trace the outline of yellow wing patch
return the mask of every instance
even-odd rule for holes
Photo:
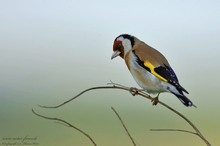
[[[155,72],[154,69],[155,68],[150,62],[146,61],[145,60],[144,65],[150,69],[151,73],[160,79],[166,82],[167,82],[167,80]]]

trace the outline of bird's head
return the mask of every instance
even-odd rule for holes
[[[111,59],[113,59],[118,56],[119,56],[124,59],[124,55],[130,50],[133,48],[135,41],[135,40],[134,36],[132,36],[127,34],[123,34],[121,35],[120,35],[117,37],[116,38],[114,41],[113,48],[114,53],[112,54]]]

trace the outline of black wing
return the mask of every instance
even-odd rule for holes
[[[164,66],[160,66],[155,68],[154,69],[155,72],[167,80],[167,82],[175,86],[180,92],[181,93],[183,91],[187,93],[189,92],[187,91],[180,85],[177,77],[175,73],[172,68],[164,64]]]

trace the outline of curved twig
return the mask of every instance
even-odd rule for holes
[[[40,117],[45,119],[52,120],[60,122],[66,126],[70,127],[78,131],[85,136],[92,142],[94,146],[98,146],[97,145],[94,140],[90,137],[91,136],[80,129],[66,121],[58,118],[53,118],[41,115],[35,112],[33,108],[32,110],[32,113]]]
[[[121,123],[123,127],[128,135],[134,146],[136,146],[136,144],[134,140],[126,127],[123,121],[117,112],[112,106],[111,108],[117,116]]]
[[[198,136],[199,136],[196,132],[192,132],[187,130],[175,129],[150,129],[150,131],[157,131],[170,132],[182,132],[192,134]]]
[[[211,146],[211,145],[206,139],[195,125],[187,118],[182,114],[176,110],[172,108],[166,104],[160,101],[157,103],[159,103],[165,107],[172,111],[178,115],[183,119],[195,130],[198,135],[207,145],[207,146]]]
[[[116,89],[129,90],[129,88],[127,89],[123,87],[115,86],[97,86],[99,87],[95,87],[89,88],[83,91],[77,95],[66,101],[56,106],[48,106],[38,105],[39,107],[44,108],[58,108],[66,104],[80,96],[85,93],[89,91],[100,89],[114,89],[112,88]]]
[[[122,85],[111,82],[111,83],[107,84],[109,85],[113,85],[111,86],[100,86],[89,88],[83,91],[77,95],[66,101],[59,105],[55,106],[45,106],[39,105],[40,107],[45,108],[57,108],[62,106],[66,104],[80,96],[85,93],[89,91],[100,89],[119,89],[123,90],[128,91],[130,92],[130,88]],[[176,114],[186,121],[195,131],[198,135],[207,145],[207,146],[211,146],[211,145],[208,141],[202,134],[194,124],[187,118],[182,114],[176,110],[166,104],[161,101],[158,101],[158,103],[162,105]],[[154,98],[149,95],[145,92],[136,92],[135,95],[139,95],[148,99],[152,101]]]

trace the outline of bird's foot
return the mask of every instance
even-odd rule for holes
[[[137,95],[139,91],[140,92],[144,91],[144,89],[139,89],[135,87],[131,87],[129,91],[133,96]]]
[[[153,106],[156,106],[158,104],[159,100],[159,96],[160,92],[154,99],[153,97],[151,101]]]
[[[153,97],[151,101],[153,106],[156,106],[158,104],[159,100],[159,98],[157,97],[154,98]]]

